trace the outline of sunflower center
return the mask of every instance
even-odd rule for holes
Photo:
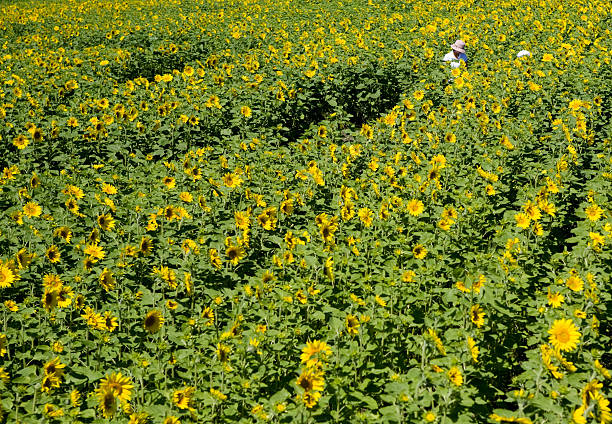
[[[570,339],[570,337],[569,332],[565,331],[564,331],[557,333],[557,339],[558,339],[560,343],[567,343]]]

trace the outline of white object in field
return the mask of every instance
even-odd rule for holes
[[[520,58],[524,56],[531,56],[531,53],[529,51],[525,50],[521,50],[521,51],[517,53],[517,58]]]

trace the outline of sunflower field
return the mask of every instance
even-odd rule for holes
[[[9,423],[450,423],[612,423],[612,65],[612,3],[606,1],[508,0],[498,2],[423,0],[272,1],[268,0],[8,0],[0,3],[0,420]],[[466,41],[469,63],[453,69],[441,60],[457,38]]]

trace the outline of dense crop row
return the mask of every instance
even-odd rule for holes
[[[0,5],[0,170],[0,417],[7,422],[308,422],[431,422],[610,423],[612,227],[612,72],[609,59],[611,6],[605,2],[507,1],[490,8],[478,2],[272,2],[264,0],[91,1],[15,2]],[[439,61],[455,38],[467,40],[470,65],[452,71]],[[523,47],[533,56],[515,59]]]

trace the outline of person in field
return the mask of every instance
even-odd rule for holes
[[[451,68],[458,68],[461,64],[462,61],[466,67],[467,66],[468,60],[465,49],[466,43],[462,40],[457,40],[450,46],[452,50],[444,56],[443,61],[446,62],[450,62]]]

